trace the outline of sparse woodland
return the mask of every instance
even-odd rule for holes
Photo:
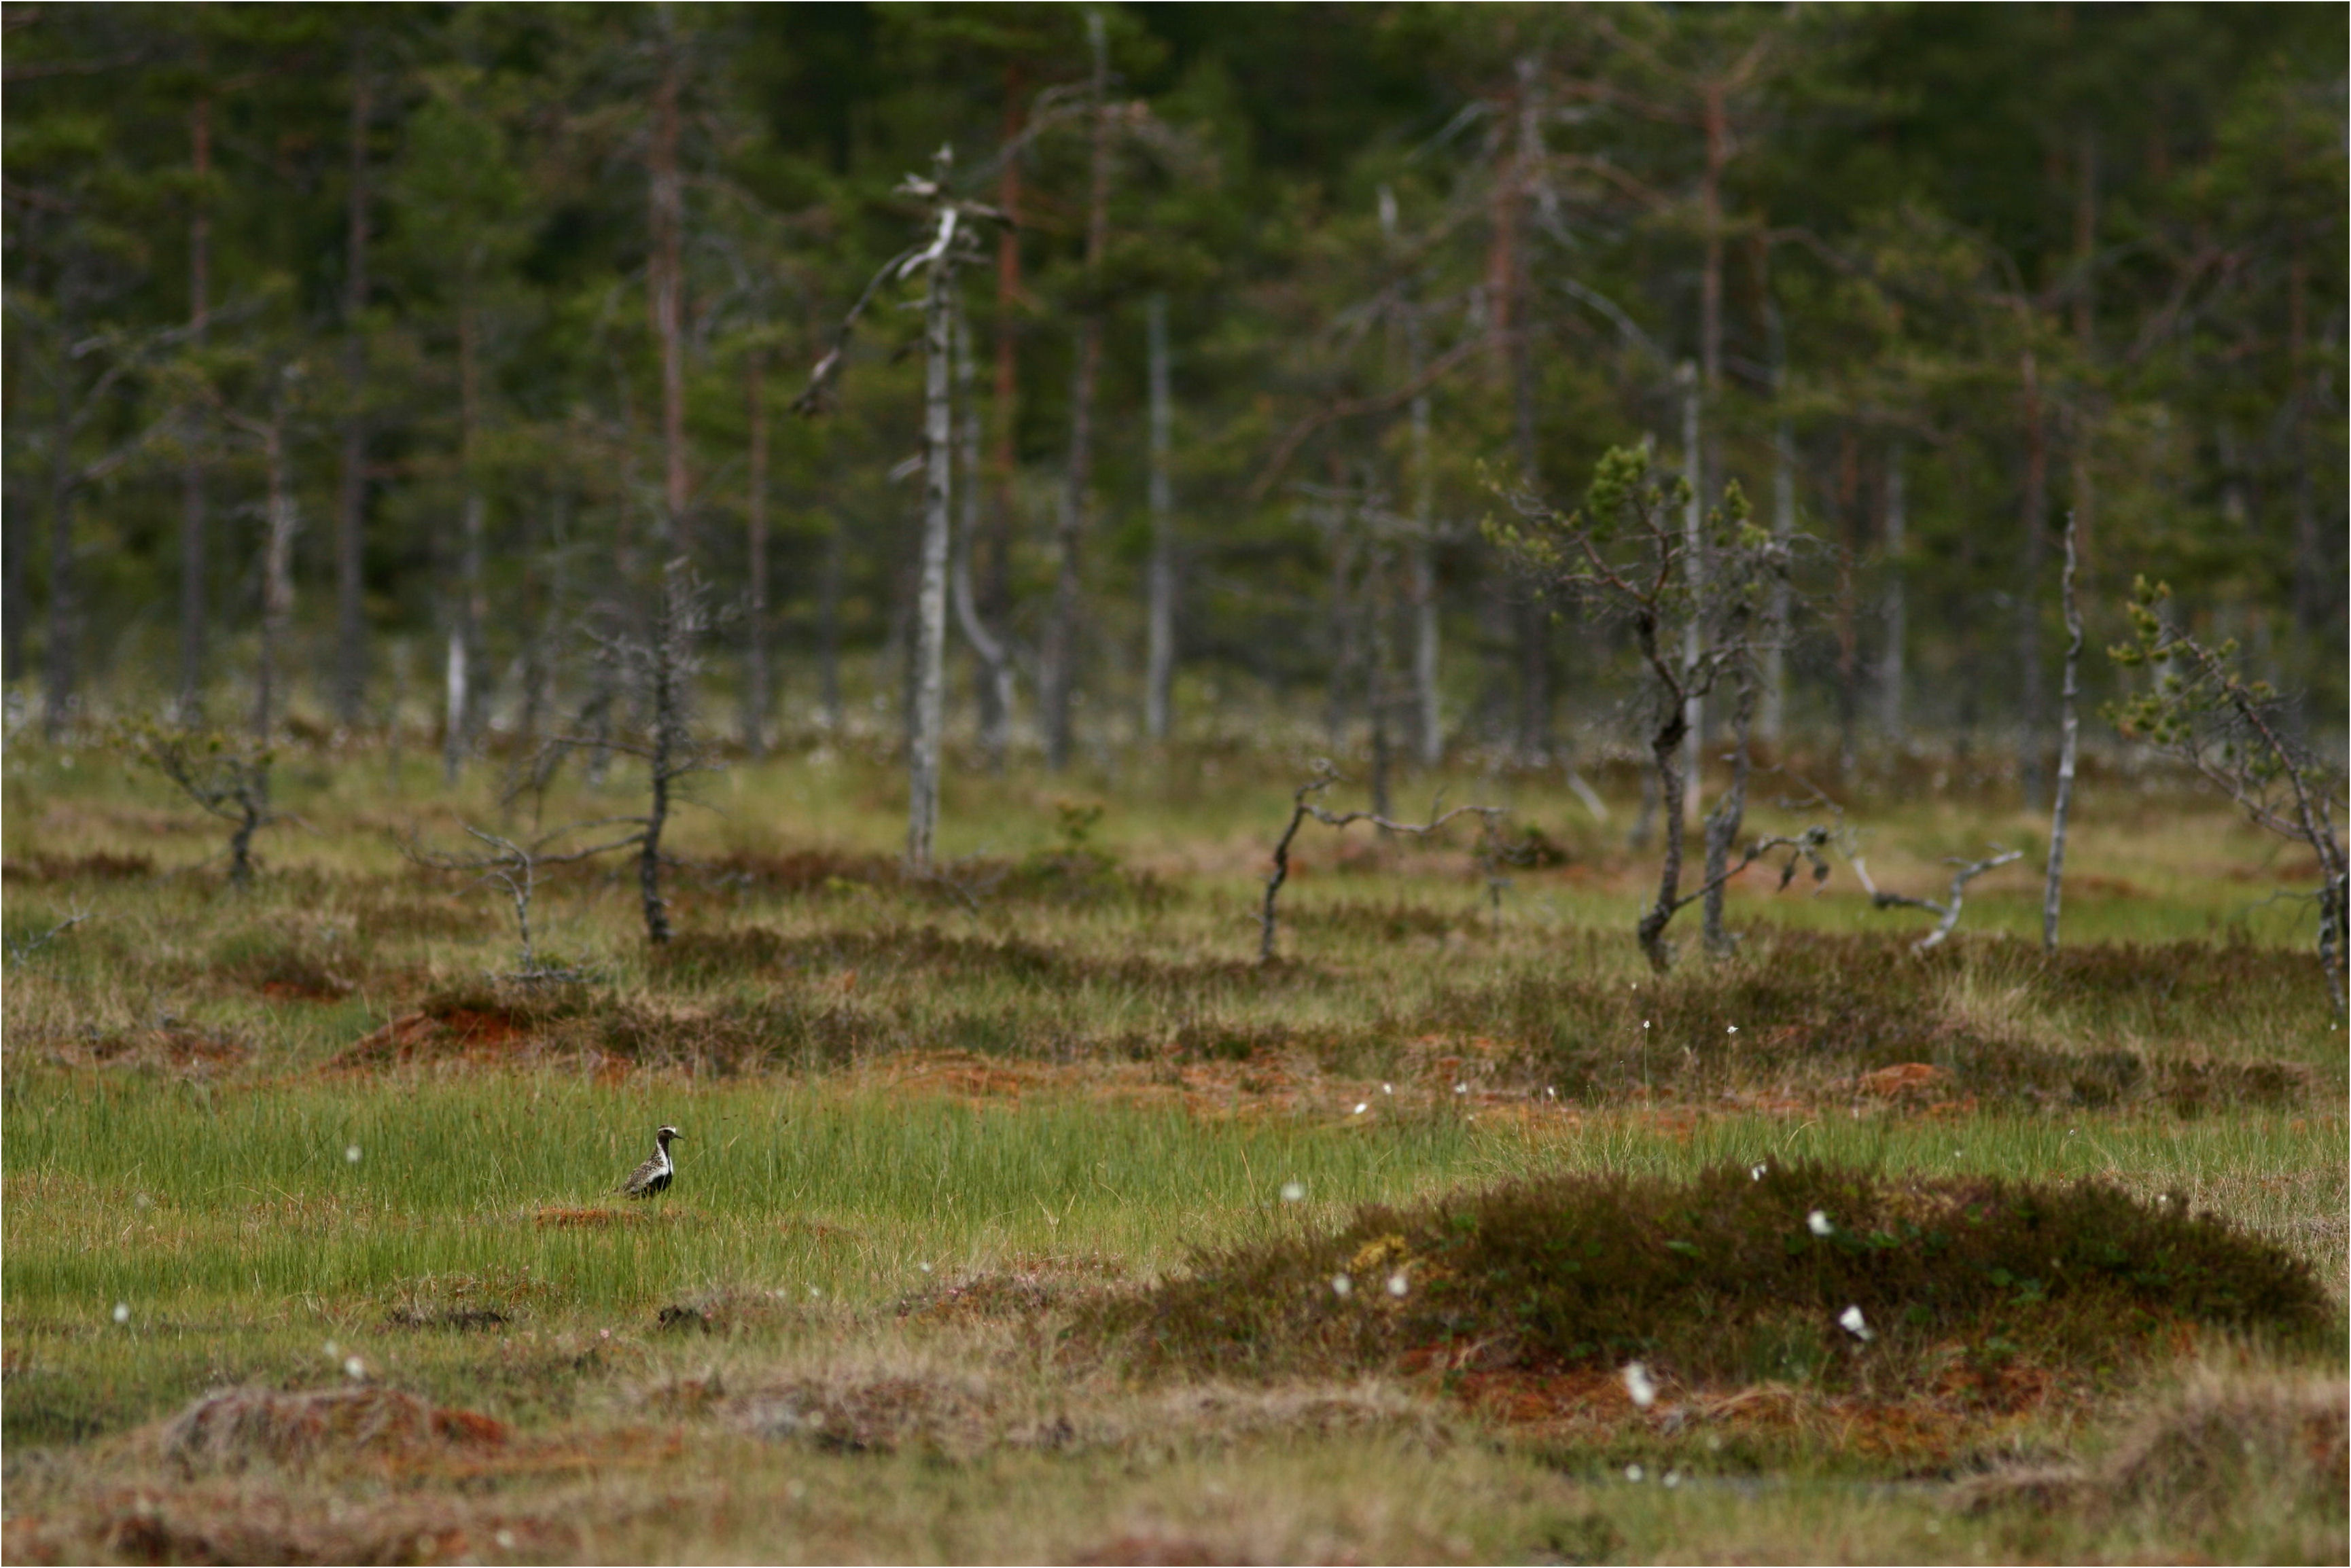
[[[7,1561],[2341,1561],[2351,1552],[2346,872],[2346,15],[2339,6],[260,5],[5,6],[0,712],[0,1428]],[[678,1134],[664,1192],[618,1195],[660,1127]]]

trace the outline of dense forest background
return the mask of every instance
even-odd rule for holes
[[[1604,449],[1643,443],[1711,498],[1734,481],[1795,551],[1794,632],[1771,667],[1763,733],[1855,756],[1916,742],[1977,747],[2035,789],[2055,734],[2059,539],[2075,519],[2093,650],[2116,638],[2134,576],[2168,578],[2196,626],[2229,637],[2331,737],[2345,705],[2346,12],[2340,5],[9,5],[5,10],[5,672],[13,716],[62,730],[105,710],[243,721],[258,669],[289,670],[279,712],[357,734],[433,715],[458,763],[478,742],[562,726],[612,696],[583,628],[624,622],[658,566],[681,559],[711,585],[702,721],[759,747],[825,730],[896,736],[911,706],[925,486],[925,285],[897,257],[956,201],[951,728],[977,744],[1076,761],[1154,735],[1203,738],[1285,715],[1354,746],[1559,760],[1614,738],[1630,655],[1622,630],[1537,597],[1479,532],[1519,492],[1573,506]]]

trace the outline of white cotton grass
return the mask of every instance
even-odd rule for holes
[[[1467,1094],[1468,1085],[1464,1082],[1457,1082],[1453,1087],[1453,1092],[1458,1095]]]
[[[1389,1273],[1385,1284],[1387,1293],[1392,1297],[1400,1299],[1408,1293],[1409,1282],[1405,1272],[1401,1270]]]
[[[1628,1395],[1638,1408],[1646,1411],[1655,1404],[1657,1396],[1656,1387],[1644,1363],[1635,1361],[1625,1364],[1620,1375]]]
[[[1727,1033],[1732,1035],[1739,1033],[1737,1025],[1731,1025],[1727,1027]]]
[[[1874,1332],[1868,1325],[1860,1308],[1856,1304],[1849,1306],[1837,1319],[1838,1324],[1861,1341],[1866,1343],[1874,1338]]]
[[[1640,1463],[1628,1464],[1624,1473],[1627,1482],[1638,1484],[1644,1480],[1646,1472]]]
[[[361,1162],[362,1152],[359,1145],[353,1144],[347,1146],[344,1152],[346,1162],[354,1166]]]
[[[1677,1488],[1681,1481],[1682,1478],[1678,1470],[1669,1469],[1662,1479],[1662,1484],[1669,1490]]]
[[[343,1369],[347,1376],[353,1381],[364,1381],[367,1375],[367,1368],[361,1358],[355,1354],[347,1358],[343,1364]]]
[[[1331,1281],[1331,1288],[1334,1295],[1342,1299],[1351,1296],[1353,1286],[1352,1279],[1345,1272],[1334,1275]]]
[[[1759,1163],[1750,1167],[1750,1173],[1751,1180],[1760,1182],[1769,1172],[1768,1163]]]
[[[1808,1214],[1806,1223],[1812,1234],[1817,1237],[1826,1238],[1834,1233],[1834,1228],[1823,1210],[1814,1209]]]
[[[340,1354],[340,1347],[336,1341],[330,1339],[324,1342],[323,1352],[327,1359],[333,1361],[338,1359]]]
[[[1351,1115],[1361,1115],[1366,1113],[1368,1106],[1368,1103],[1358,1103],[1353,1106]]]
[[[119,1324],[128,1324],[131,1315],[131,1309],[126,1301],[118,1301],[113,1306],[111,1313],[113,1322]]]
[[[1306,1192],[1304,1184],[1293,1179],[1283,1184],[1280,1189],[1280,1197],[1283,1202],[1298,1202],[1304,1198]]]

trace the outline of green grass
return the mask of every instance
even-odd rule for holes
[[[1975,1410],[1810,1382],[1718,1387],[1674,1436],[1643,1424],[1604,1374],[1520,1410],[1393,1366],[1296,1372],[1254,1391],[1196,1376],[1138,1379],[1068,1333],[1099,1301],[1185,1278],[1222,1249],[1305,1245],[1370,1203],[1412,1207],[1506,1183],[1586,1176],[1672,1184],[1726,1163],[1847,1165],[1896,1180],[2105,1181],[2145,1201],[2169,1191],[2312,1267],[2339,1331],[2346,1270],[2346,1053],[2268,846],[2208,805],[2093,771],[2074,849],[2064,951],[2039,954],[2037,879],[2020,867],[1972,888],[1959,938],[1926,956],[1908,950],[1922,918],[1870,911],[1841,863],[1825,896],[1739,890],[1741,956],[1651,976],[1630,939],[1648,864],[1623,848],[1630,776],[1602,774],[1616,815],[1604,829],[1549,777],[1417,778],[1409,795],[1503,800],[1568,852],[1565,866],[1513,870],[1496,912],[1461,841],[1428,847],[1310,829],[1283,904],[1282,962],[1253,965],[1261,860],[1304,762],[1227,751],[1069,784],[957,774],[944,820],[952,888],[896,876],[898,776],[880,758],[799,756],[721,776],[679,829],[673,951],[648,955],[618,868],[557,878],[537,910],[544,949],[593,971],[585,986],[520,990],[496,896],[402,862],[389,831],[497,821],[486,768],[445,798],[419,758],[392,790],[379,758],[304,759],[281,782],[306,826],[277,830],[249,897],[220,887],[209,828],[104,758],[17,747],[5,762],[6,939],[20,945],[77,911],[92,916],[11,967],[0,1096],[9,1555],[21,1560],[120,1556],[1479,1559],[2091,1556],[2145,1552],[2164,1521],[2099,1467],[2188,1379],[2219,1378],[2229,1423],[2264,1431],[2271,1378],[2339,1390],[2342,1357],[2203,1331],[2042,1406]],[[401,1488],[351,1457],[198,1484],[161,1464],[151,1426],[208,1389],[342,1386],[351,1355],[369,1379],[515,1425],[490,1471],[431,1455]],[[1939,894],[1941,854],[2037,843],[2032,818],[1906,774],[1857,781],[1846,799],[1880,883]],[[2273,1510],[2179,1521],[2211,1556],[2325,1553],[2346,1534],[2268,1441],[2241,1490]],[[2087,1465],[2113,1508],[1962,1507],[1966,1474],[2029,1458]],[[664,1121],[684,1129],[677,1188],[644,1206],[609,1196]],[[374,1029],[423,1009],[407,1064],[347,1054]],[[548,821],[620,810],[626,792],[560,785]],[[1918,1062],[1938,1071],[1916,1094],[1875,1093],[1859,1075]],[[1073,860],[1061,801],[1108,806]]]

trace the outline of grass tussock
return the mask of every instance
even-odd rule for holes
[[[402,1391],[371,1385],[293,1392],[259,1389],[227,1390],[204,1396],[163,1426],[155,1439],[161,1457],[185,1477],[235,1473],[256,1465],[301,1466],[361,1458],[381,1459],[412,1458],[457,1448],[495,1448],[507,1441],[505,1424],[475,1412],[440,1407]]]
[[[147,853],[97,851],[71,854],[40,852],[0,861],[0,881],[30,883],[111,883],[141,881],[155,874],[154,859]]]
[[[1715,1167],[1686,1180],[1603,1176],[1541,1176],[1407,1207],[1367,1206],[1339,1229],[1211,1251],[1188,1276],[1109,1303],[1092,1314],[1087,1332],[1128,1347],[1146,1367],[1258,1374],[1400,1365],[1458,1371],[1610,1369],[1638,1359],[1657,1377],[1697,1386],[1777,1380],[1849,1389],[1992,1382],[2014,1361],[2084,1375],[2112,1370],[2179,1324],[2204,1324],[2309,1342],[2335,1321],[2330,1301],[2307,1261],[2167,1197],[2146,1204],[2097,1181],[2060,1186],[1980,1178],[1886,1178],[1858,1168],[1802,1165]]]
[[[2338,1377],[2276,1375],[2231,1376],[2206,1374],[2170,1397],[2153,1403],[2124,1428],[2111,1449],[2094,1464],[2014,1469],[1969,1485],[1959,1500],[1976,1515],[2022,1515],[2027,1527],[2056,1521],[2163,1542],[2168,1551],[2273,1562],[2341,1562],[2351,1545],[2345,1508],[2345,1474],[2351,1458],[2351,1386]]]

